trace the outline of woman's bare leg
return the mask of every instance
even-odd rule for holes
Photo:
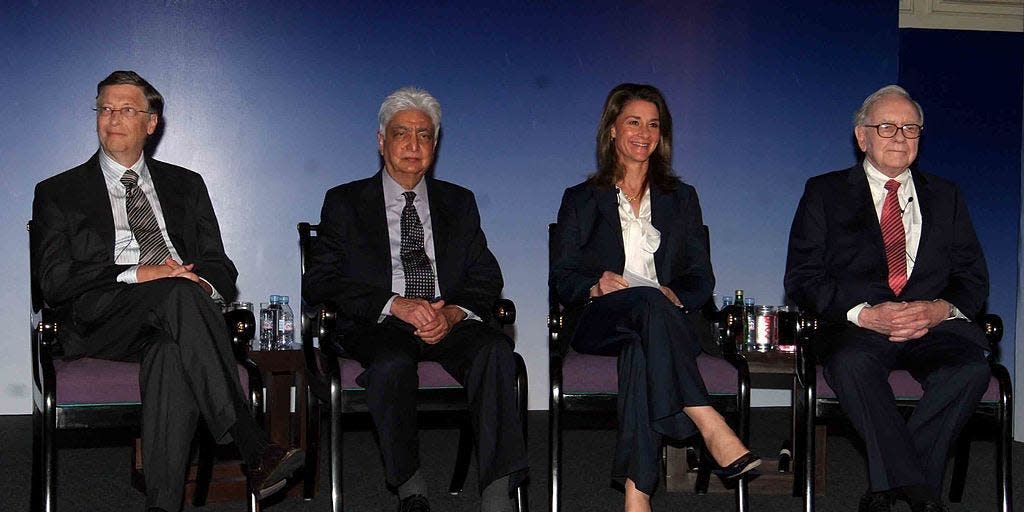
[[[682,409],[694,422],[702,436],[711,455],[720,466],[725,466],[735,461],[749,450],[737,436],[721,415],[712,406],[693,406]]]
[[[637,489],[634,483],[631,479],[626,479],[625,484],[625,512],[651,512],[650,500],[650,496]]]

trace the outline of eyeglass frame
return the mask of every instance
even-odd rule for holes
[[[95,107],[91,109],[100,117],[112,117],[114,112],[118,112],[122,116],[128,118],[132,118],[141,113],[155,115],[156,112],[138,109],[134,107],[129,106],[118,109],[110,107]]]
[[[894,138],[897,132],[902,132],[904,137],[911,140],[920,138],[920,137],[923,132],[924,126],[916,123],[910,123],[902,125],[897,125],[894,123],[882,123],[873,125],[865,124],[860,126],[864,127],[875,128],[877,135],[882,138]],[[881,126],[891,126],[896,127],[892,134],[893,135],[886,136],[881,133]],[[909,136],[904,129],[905,127],[917,126],[918,132],[916,136]]]

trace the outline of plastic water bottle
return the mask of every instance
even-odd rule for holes
[[[276,295],[270,295],[270,304],[260,308],[260,323],[259,346],[258,350],[272,350],[276,349],[278,336],[277,333],[277,327],[280,314],[280,297]]]
[[[278,339],[278,349],[289,350],[293,350],[298,348],[295,342],[294,329],[294,317],[293,312],[289,304],[289,296],[278,296],[279,300],[279,313],[277,333]]]

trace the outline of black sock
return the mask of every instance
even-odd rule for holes
[[[265,452],[270,443],[269,437],[267,435],[249,415],[241,415],[229,431],[246,465],[252,467],[258,465],[262,456]]]

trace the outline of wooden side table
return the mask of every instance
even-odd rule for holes
[[[314,470],[318,471],[318,455],[308,451],[309,443],[306,437],[306,405],[308,384],[306,380],[304,359],[302,350],[275,350],[271,351],[250,351],[249,355],[260,368],[265,387],[265,404],[258,404],[257,419],[262,418],[262,423],[273,441],[283,446],[297,446],[307,451],[306,464],[314,464]],[[218,459],[214,467],[207,502],[245,501],[247,497],[245,476],[241,470],[241,463],[233,446],[226,446],[217,451]],[[135,439],[133,458],[133,484],[144,492],[143,467],[141,440]],[[195,489],[196,466],[192,465],[186,478],[185,501],[191,503]],[[287,492],[288,496],[301,496],[303,491],[300,473],[295,475]]]
[[[791,384],[791,429],[790,450],[802,445],[796,439],[799,433],[792,407],[796,405],[799,395],[796,379],[796,354],[789,352],[774,351],[765,353],[757,352],[742,352],[746,359],[752,380],[758,377],[762,377],[772,380],[779,377],[789,377]],[[799,482],[794,478],[801,454],[793,453],[788,471],[778,472],[778,459],[763,457],[762,465],[758,469],[760,476],[749,481],[748,490],[750,494],[774,495],[787,494],[798,495]],[[692,464],[688,462],[685,448],[668,447],[666,459],[666,486],[669,491],[681,491],[692,492],[697,479],[696,472],[690,470]],[[816,466],[815,482],[816,494],[823,494],[825,489],[825,426],[819,426],[815,428]],[[718,478],[712,478],[707,492],[714,493],[730,493],[733,489],[727,489]]]
[[[257,364],[261,370],[266,389],[263,424],[273,441],[282,446],[297,446],[306,451],[306,464],[314,464],[314,470],[318,472],[317,455],[308,451],[310,443],[306,435],[306,405],[308,394],[308,384],[306,378],[304,353],[300,350],[250,351],[250,356]],[[291,496],[302,495],[302,486],[293,483],[287,492]],[[300,482],[302,478],[292,478]]]

